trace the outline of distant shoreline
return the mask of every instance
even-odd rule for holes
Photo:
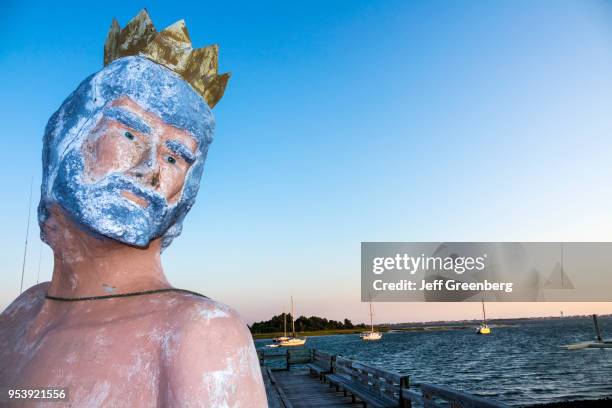
[[[478,324],[464,324],[462,325],[440,325],[422,326],[397,328],[389,327],[375,327],[375,331],[386,332],[412,332],[435,331],[441,331],[475,329]],[[335,330],[328,330],[297,332],[298,337],[326,336],[333,335],[353,334],[357,334],[369,331],[369,329],[339,329]],[[277,337],[284,336],[284,332],[275,332],[273,333],[261,333],[253,334],[253,338],[257,340],[272,339]],[[509,327],[512,325],[504,324],[495,324],[489,326],[493,328],[505,327]]]
[[[382,332],[404,332],[437,331],[475,329],[480,324],[481,320],[456,320],[454,321],[411,322],[409,323],[391,323],[385,324],[375,327],[375,330]],[[491,328],[510,327],[525,323],[534,323],[553,320],[591,319],[591,315],[573,315],[561,317],[556,316],[538,317],[510,318],[490,319],[487,322]],[[357,334],[370,330],[367,328],[353,328],[351,329],[333,329],[314,331],[303,331],[297,332],[298,336],[322,336],[348,334]],[[271,339],[277,337],[283,336],[284,332],[272,332],[268,333],[252,333],[253,338],[257,340]],[[612,315],[607,314],[605,315],[597,315],[601,318],[610,318]]]
[[[471,319],[467,320],[432,321],[424,322],[383,323],[374,328],[380,332],[397,331],[456,330],[471,328],[476,328],[482,321],[478,319]],[[504,318],[486,319],[489,326],[493,328],[498,327],[509,327],[524,323],[533,323],[552,320],[591,319],[593,315],[586,315],[551,316],[535,317],[522,317]],[[357,334],[369,330],[367,324],[366,328],[360,327],[355,327],[351,329],[327,329],[316,331],[299,331],[298,336],[320,336],[346,334]],[[270,332],[268,333],[252,333],[253,339],[271,339],[277,337],[283,336],[284,332]],[[597,316],[604,319],[612,318],[612,314],[602,314]]]

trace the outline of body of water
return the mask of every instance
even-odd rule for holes
[[[591,317],[525,321],[509,327],[494,328],[490,336],[475,335],[475,330],[461,330],[385,333],[382,340],[375,342],[364,342],[356,335],[321,336],[308,338],[307,347],[345,356],[383,369],[409,375],[411,384],[424,382],[445,385],[517,406],[577,399],[594,399],[612,396],[612,349],[589,349],[570,351],[562,349],[559,345],[595,340],[593,323]],[[598,319],[605,338],[612,338],[612,317]],[[260,347],[269,344],[270,340],[256,340],[256,346]]]

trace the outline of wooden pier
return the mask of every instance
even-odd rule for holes
[[[278,398],[281,400],[280,404],[274,404],[278,399],[268,397],[271,403],[269,407],[280,408],[292,407],[297,408],[315,407],[322,408],[345,407],[359,408],[363,407],[361,403],[352,402],[352,398],[344,395],[343,391],[336,391],[335,387],[330,387],[326,384],[315,380],[309,376],[307,371],[303,370],[289,370],[285,371],[277,371],[270,373],[264,373],[264,379],[267,375],[271,374],[274,384],[284,394]],[[270,389],[278,394],[278,390]]]
[[[261,349],[258,353],[270,408],[294,408],[316,407],[320,408],[343,407],[374,407],[405,408],[412,407],[439,408],[443,407],[462,408],[508,408],[505,404],[438,385],[428,384],[411,385],[407,376],[368,366],[362,363],[339,356],[330,355],[318,350],[302,348],[269,351]]]

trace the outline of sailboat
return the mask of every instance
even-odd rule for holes
[[[291,297],[291,313],[292,333],[292,337],[287,338],[280,340],[277,344],[284,347],[299,346],[303,346],[306,342],[306,338],[298,338],[295,331],[294,310],[293,297]]]
[[[273,343],[269,344],[265,347],[272,348],[276,348],[280,347],[280,342],[283,341],[288,340],[286,326],[286,314],[284,310],[283,309],[284,327],[284,335],[279,337],[276,337],[272,339]]]
[[[284,326],[284,335],[279,337],[274,338],[273,341],[275,343],[280,343],[281,341],[285,341],[289,339],[289,338],[287,335],[287,327],[286,325],[287,321],[286,317],[287,317],[285,312],[283,310]]]
[[[488,326],[486,322],[486,316],[485,312],[484,299],[482,301],[483,321],[477,329],[477,334],[487,335],[491,333],[491,329]]]
[[[373,322],[373,317],[372,306],[371,297],[370,299],[369,306],[370,310],[371,330],[367,332],[364,332],[360,334],[360,338],[364,341],[373,341],[380,340],[382,337],[382,333],[378,332],[379,331],[374,331]]]

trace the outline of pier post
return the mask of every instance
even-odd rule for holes
[[[400,402],[400,408],[411,408],[412,406],[412,402],[410,398],[406,398],[403,394],[403,389],[409,387],[409,377],[405,376],[404,378],[404,376],[400,378],[399,390]]]
[[[594,314],[592,315],[593,319],[596,333],[597,340],[598,342],[602,342],[603,341],[598,323],[597,316],[598,315]]]

